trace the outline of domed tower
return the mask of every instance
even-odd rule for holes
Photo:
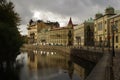
[[[97,19],[103,16],[103,14],[98,12],[95,16],[95,19]]]
[[[110,6],[105,9],[105,13],[106,15],[110,15],[115,14],[114,9],[114,8]]]

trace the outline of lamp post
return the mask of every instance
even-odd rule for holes
[[[114,31],[117,31],[117,26],[114,25],[114,24],[111,26],[112,30],[112,56],[115,56],[114,43]]]

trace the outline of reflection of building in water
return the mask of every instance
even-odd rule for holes
[[[72,61],[70,59],[68,62],[68,73],[71,80],[72,80],[74,71],[74,65]]]
[[[68,62],[68,73],[71,80],[73,79],[73,75],[74,73],[78,74],[81,79],[82,80],[86,79],[85,78],[85,68],[84,68],[70,60]]]
[[[33,53],[31,50],[28,54],[28,64],[30,68],[35,69],[39,68],[40,69],[51,67],[52,68],[59,68],[67,70],[65,69],[67,69],[67,64],[66,66],[67,62],[67,58],[65,58],[65,56],[57,54],[53,54],[49,53],[50,54],[46,53],[40,54]]]
[[[38,57],[39,57],[38,60],[38,68],[47,68],[48,66],[52,68],[52,67],[55,68],[59,68],[66,69],[67,65],[66,67],[66,58],[64,56],[57,54],[52,54],[54,55],[48,54],[50,55],[46,55],[42,54],[44,55],[39,54]]]
[[[82,67],[77,64],[74,64],[74,72],[78,74],[81,78],[81,80],[84,80],[85,76],[85,68]]]
[[[38,63],[37,65],[38,61],[37,59],[38,59],[36,54],[32,51],[31,50],[28,54],[28,65],[30,69],[35,69],[33,70],[37,69],[37,68]]]
[[[88,70],[85,70],[86,68],[81,67],[80,64],[77,64],[70,60],[70,57],[68,55],[58,54],[60,53],[53,54],[49,53],[49,55],[47,51],[47,53],[41,53],[43,54],[39,53],[36,53],[38,54],[31,52],[27,53],[29,54],[28,61],[30,68],[30,69],[35,70],[42,70],[42,71],[47,74],[46,72],[50,73],[48,74],[53,73],[59,73],[59,69],[61,71],[62,69],[62,72],[68,74],[71,80],[74,79],[74,74],[78,76],[82,79],[86,79],[85,78],[87,74]],[[51,73],[52,68],[53,70]],[[53,71],[56,70],[58,71]],[[45,69],[45,72],[44,71]],[[47,70],[49,71],[46,71]]]

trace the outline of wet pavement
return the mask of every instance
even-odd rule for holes
[[[120,50],[116,49],[118,50],[115,50],[115,57],[113,57],[113,70],[114,76],[114,80],[120,80]]]

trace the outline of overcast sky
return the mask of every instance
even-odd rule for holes
[[[21,25],[20,25],[22,33],[23,34],[27,34],[27,32],[26,27],[30,19],[36,20],[39,19],[45,21],[49,20],[52,21],[58,21],[62,27],[63,26],[66,25],[70,17],[72,18],[73,23],[78,24],[82,23],[82,21],[83,23],[85,19],[86,20],[91,17],[94,18],[94,16],[97,12],[101,12],[104,13],[104,11],[109,5],[113,7],[118,10],[120,10],[120,0],[9,0],[13,2],[15,6],[15,10],[19,13],[22,21],[21,20]]]

